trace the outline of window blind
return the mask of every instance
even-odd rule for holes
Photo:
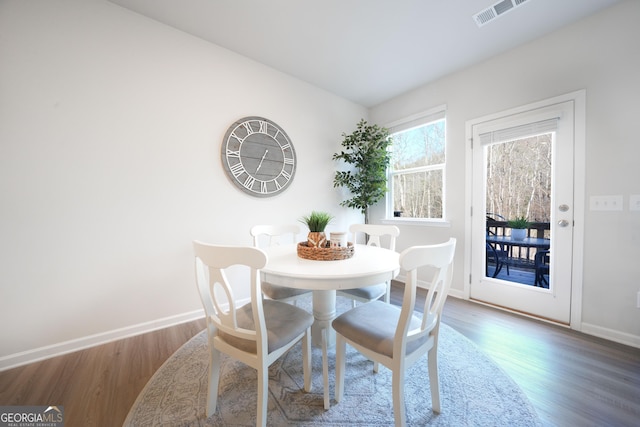
[[[419,113],[402,120],[391,123],[386,126],[392,134],[407,130],[446,118],[446,106],[441,106],[425,112]]]
[[[557,131],[559,117],[554,118],[526,124],[505,128],[479,134],[481,145],[488,145],[496,143],[512,141],[525,138]]]

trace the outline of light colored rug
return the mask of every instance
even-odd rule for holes
[[[540,422],[529,401],[517,385],[487,356],[465,337],[442,323],[439,346],[439,367],[442,413],[438,415],[432,413],[426,356],[407,371],[405,383],[407,423],[410,426],[540,426]],[[208,354],[206,332],[202,331],[173,354],[150,380],[132,407],[124,426],[254,426],[257,394],[255,370],[224,355],[217,412],[207,419],[205,413],[207,386]],[[377,375],[372,372],[372,363],[348,346],[348,354],[344,398],[338,405],[333,399],[330,410],[323,410],[321,349],[313,348],[313,391],[307,394],[302,389],[301,344],[298,344],[270,368],[268,415],[268,426],[392,426],[394,422],[392,409],[391,372],[381,365]],[[335,352],[330,352],[330,387],[332,398],[334,393]],[[339,297],[338,312],[346,307]]]

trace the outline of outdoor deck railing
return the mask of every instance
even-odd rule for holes
[[[515,246],[511,246],[509,256],[508,263],[513,266],[530,269],[534,268],[534,260],[537,249],[533,247]],[[550,239],[550,222],[532,222],[527,230],[527,237],[536,238],[541,238]],[[511,234],[510,229],[507,224],[507,221],[499,221],[487,219],[486,227],[487,233],[499,236],[507,236]]]
[[[527,230],[527,237],[540,238],[550,238],[550,222],[532,222],[530,226]],[[506,233],[506,230],[510,230],[507,224],[509,222],[505,221],[487,220],[487,231],[498,236],[503,235],[510,235],[510,231]]]

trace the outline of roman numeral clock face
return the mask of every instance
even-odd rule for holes
[[[294,177],[296,166],[296,157],[294,149],[289,138],[282,128],[275,123],[267,119],[259,117],[245,117],[235,122],[227,131],[224,138],[221,152],[224,169],[232,182],[247,194],[258,197],[270,197],[281,193],[288,187]]]

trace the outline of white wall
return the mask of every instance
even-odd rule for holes
[[[378,106],[370,111],[370,120],[383,125],[441,104],[447,104],[448,151],[447,156],[447,209],[452,228],[403,227],[398,245],[399,251],[418,241],[442,240],[449,234],[458,238],[458,246],[453,291],[461,294],[464,287],[463,268],[464,264],[465,190],[467,175],[465,168],[465,124],[468,120],[582,89],[587,92],[586,191],[582,317],[582,331],[636,345],[640,344],[640,309],[636,308],[636,293],[640,291],[640,212],[629,212],[627,205],[623,212],[593,212],[588,210],[589,196],[622,194],[627,204],[630,194],[640,194],[640,148],[636,128],[640,114],[640,80],[637,75],[640,68],[640,28],[637,24],[640,14],[640,1],[625,1],[570,27],[425,86]]]
[[[0,2],[0,295],[0,368],[197,315],[201,307],[193,277],[191,241],[196,239],[227,244],[250,245],[249,227],[256,223],[293,223],[313,209],[327,210],[339,217],[328,231],[362,220],[359,213],[339,207],[340,194],[331,186],[335,165],[330,156],[339,148],[343,132],[351,132],[368,111],[361,107],[247,59],[102,0],[10,0]],[[219,151],[226,129],[237,119],[251,114],[270,118],[285,129],[295,145],[299,164],[294,182],[284,194],[268,199],[253,198],[237,190],[223,174]]]

